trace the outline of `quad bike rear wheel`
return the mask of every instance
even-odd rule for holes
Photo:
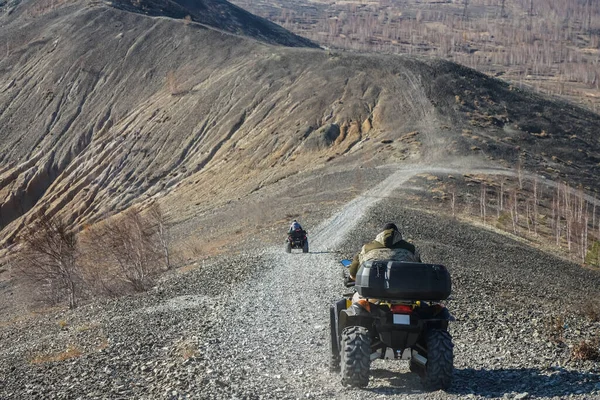
[[[292,247],[291,242],[288,241],[286,244],[286,251],[287,253],[291,253],[291,251]]]
[[[304,241],[303,248],[303,253],[308,253],[309,249],[308,245],[308,241]]]
[[[427,334],[427,362],[421,374],[421,380],[426,389],[435,391],[440,389],[445,390],[451,386],[453,377],[453,345],[451,336],[446,330],[436,329],[432,329]]]
[[[369,380],[370,364],[371,360],[370,358],[371,348],[370,350],[371,339],[366,328],[359,326],[350,326],[343,330],[341,338],[341,384],[355,387],[367,387]]]

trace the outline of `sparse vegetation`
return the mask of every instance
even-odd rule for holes
[[[588,341],[582,341],[574,346],[572,350],[572,356],[574,359],[592,361],[596,361],[600,360],[600,341],[597,337],[596,339]]]
[[[154,203],[144,215],[138,208],[133,208],[121,215],[113,217],[92,226],[88,226],[79,234],[72,232],[61,220],[42,211],[36,224],[21,238],[20,245],[15,255],[14,263],[21,275],[43,302],[57,304],[67,299],[70,308],[75,308],[80,300],[93,293],[115,297],[131,290],[143,291],[151,287],[157,274],[172,267],[172,259],[167,219],[158,205]],[[58,324],[62,330],[69,325],[67,321],[61,319]]]
[[[595,1],[555,0],[533,2],[517,0],[491,2],[487,0],[447,1],[360,2],[356,1],[328,3],[324,1],[298,2],[275,6],[269,1],[236,0],[235,3],[256,14],[280,24],[290,30],[329,47],[438,57],[448,59],[479,70],[493,76],[501,76],[519,86],[528,86],[537,91],[567,96],[594,110],[599,109],[600,69],[598,48],[600,41],[600,9]],[[456,101],[459,105],[462,99],[457,95]]]
[[[169,70],[166,76],[166,83],[168,92],[173,96],[179,94],[179,84],[175,73],[173,70]]]
[[[31,363],[36,364],[40,364],[54,362],[59,362],[78,357],[83,354],[80,348],[74,345],[69,345],[65,351],[56,353],[38,354],[31,358]]]
[[[197,345],[193,341],[189,340],[182,340],[176,344],[176,352],[185,360],[196,357],[198,350]]]
[[[549,316],[545,321],[545,329],[550,340],[556,343],[564,343],[564,330],[565,322],[564,317],[560,316]]]
[[[564,251],[580,263],[595,267],[600,266],[600,214],[598,210],[597,200],[586,193],[583,187],[574,188],[565,182],[557,184],[552,188],[542,186],[537,178],[528,179],[523,172],[518,172],[514,180],[503,176],[489,177],[466,175],[463,183],[458,183],[453,179],[437,183],[437,188],[449,195],[436,196],[447,204],[453,216],[459,215],[467,219],[478,218],[483,225],[488,224],[547,247],[553,246]],[[479,206],[477,211],[472,205],[477,194],[478,187]],[[461,185],[471,189],[466,190],[458,189]]]

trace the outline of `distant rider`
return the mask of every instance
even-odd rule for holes
[[[300,233],[304,234],[304,231],[301,226],[297,221],[298,220],[293,220],[290,226],[288,233],[288,235],[291,235],[295,233]]]
[[[371,260],[389,260],[398,261],[421,262],[420,254],[414,245],[402,239],[402,235],[394,223],[388,223],[383,227],[383,231],[376,236],[375,240],[363,246],[360,252],[354,258],[349,268],[350,279],[355,280],[358,271],[363,262]]]

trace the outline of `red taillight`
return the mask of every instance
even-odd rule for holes
[[[413,309],[412,305],[396,304],[395,305],[391,305],[390,308],[391,312],[395,314],[408,314],[412,313]]]

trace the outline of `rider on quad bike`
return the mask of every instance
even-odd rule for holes
[[[371,361],[384,358],[403,359],[406,352],[410,357],[410,371],[419,375],[424,386],[430,390],[448,389],[452,383],[453,369],[453,343],[447,327],[454,319],[441,301],[445,300],[451,295],[451,282],[449,272],[443,265],[422,263],[415,246],[403,240],[395,224],[387,223],[374,241],[366,244],[352,262],[343,259],[342,264],[347,267],[345,278],[347,287],[354,287],[357,293],[348,293],[330,307],[330,321],[331,351],[330,368],[341,375],[341,383],[348,386],[363,387],[368,385]]]
[[[292,222],[288,231],[288,235],[290,235],[297,231],[303,231],[303,230],[300,224],[294,219]]]
[[[350,279],[355,280],[356,274],[359,268],[365,261],[378,259],[383,260],[421,262],[420,254],[414,245],[403,240],[402,235],[394,223],[388,223],[383,227],[383,231],[376,236],[375,240],[363,246],[360,252],[354,257],[349,269]]]
[[[288,231],[288,237],[286,241],[286,252],[290,253],[292,249],[302,249],[303,253],[308,253],[308,244],[307,233],[296,220],[293,220]]]

